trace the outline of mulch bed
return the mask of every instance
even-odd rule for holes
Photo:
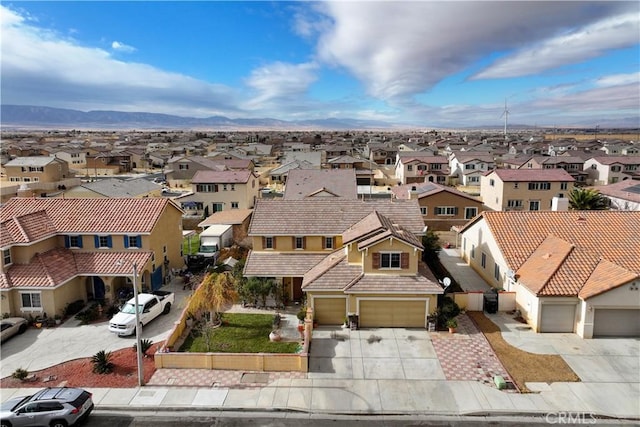
[[[543,382],[547,383],[558,382],[579,382],[580,379],[560,355],[547,355],[530,353],[514,347],[505,341],[498,326],[489,319],[481,312],[467,312],[468,316],[473,320],[485,336],[502,364],[522,392],[529,392],[525,385],[526,382]]]
[[[136,352],[129,348],[111,352],[111,360],[116,366],[111,374],[97,374],[92,372],[91,357],[72,360],[38,371],[29,372],[35,376],[35,381],[21,381],[10,376],[0,379],[0,387],[4,388],[41,387],[52,387],[62,385],[72,387],[99,388],[133,388],[138,385]],[[145,384],[149,381],[156,370],[153,355],[160,344],[155,344],[147,351],[148,357],[143,357],[143,367]]]

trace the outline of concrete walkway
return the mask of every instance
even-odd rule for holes
[[[465,261],[460,258],[460,252],[458,248],[450,249],[442,248],[439,254],[439,257],[442,264],[449,272],[452,276],[460,285],[464,291],[481,291],[483,292],[491,289],[484,279],[477,274]]]

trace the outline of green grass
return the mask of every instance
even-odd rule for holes
[[[185,255],[191,255],[197,253],[199,248],[200,242],[199,235],[195,235],[188,238],[184,238],[182,244],[182,253]]]
[[[256,314],[226,313],[222,315],[223,325],[213,331],[211,348],[208,350],[199,330],[194,329],[184,343],[180,351],[187,352],[210,352],[233,353],[296,353],[299,347],[297,342],[273,342],[269,341],[269,335],[272,330],[273,315],[267,314]]]

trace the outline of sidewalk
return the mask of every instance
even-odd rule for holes
[[[456,248],[450,249],[442,248],[439,254],[439,257],[442,264],[452,276],[460,285],[464,291],[481,291],[483,292],[491,289],[484,279],[477,274],[460,256],[460,250]]]

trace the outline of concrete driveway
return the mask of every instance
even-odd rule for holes
[[[313,330],[308,378],[313,379],[366,379],[389,380],[444,380],[445,376],[427,331],[423,329],[385,328],[373,328],[354,331],[337,327],[320,327]]]
[[[119,337],[108,331],[108,321],[82,326],[78,320],[71,318],[61,325],[54,328],[45,328],[41,329],[29,328],[24,334],[15,336],[2,344],[0,357],[1,363],[0,374],[3,378],[10,375],[18,368],[35,371],[67,361],[79,358],[92,356],[100,350],[112,351],[124,348],[132,347],[135,342],[135,337]],[[175,322],[179,317],[185,306],[185,299],[191,291],[183,291],[181,283],[175,283],[161,288],[176,294],[175,303],[168,315],[162,315],[143,327],[142,338],[156,342],[166,339]]]

